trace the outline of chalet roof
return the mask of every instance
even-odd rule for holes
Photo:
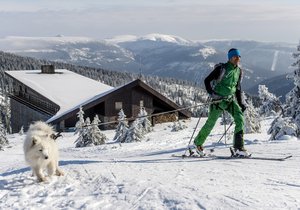
[[[15,79],[37,92],[47,98],[60,107],[60,110],[52,117],[58,116],[66,112],[79,104],[81,104],[86,101],[97,95],[101,94],[105,92],[113,89],[113,87],[106,85],[102,83],[86,77],[80,75],[71,71],[63,69],[55,69],[56,74],[42,74],[40,70],[30,70],[6,71],[6,73]]]

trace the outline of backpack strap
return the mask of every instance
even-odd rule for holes
[[[216,84],[220,82],[223,78],[225,74],[226,70],[226,69],[225,65],[227,64],[221,63],[220,63],[216,65],[220,66],[220,72],[219,76],[216,80]]]

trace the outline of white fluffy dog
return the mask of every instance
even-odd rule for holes
[[[40,182],[47,180],[44,174],[44,170],[47,169],[48,175],[50,177],[54,175],[61,176],[65,174],[61,171],[58,166],[58,157],[59,159],[58,148],[55,139],[55,134],[53,128],[47,124],[41,121],[31,124],[27,133],[25,141],[23,146],[25,158],[26,162],[30,165],[34,173],[37,177]]]

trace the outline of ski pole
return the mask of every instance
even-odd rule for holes
[[[193,139],[195,132],[197,129],[199,123],[201,119],[201,114],[198,120],[195,128],[189,141],[187,148],[185,150],[184,154],[181,156],[185,157],[186,155],[187,150],[189,150],[191,156],[193,153],[189,147],[190,144],[192,139]]]
[[[200,116],[197,123],[192,135],[190,139],[186,149],[185,150],[184,154],[181,156],[183,157],[187,156],[186,155],[187,150],[189,150],[191,156],[194,152],[193,153],[190,147],[189,147],[192,140],[194,136],[196,130],[201,119],[201,114]],[[218,103],[222,101],[222,99],[217,100],[209,102],[210,100],[210,98],[208,98],[205,104],[208,105],[214,104]]]
[[[227,132],[233,124],[233,121],[232,121],[224,133],[221,137],[216,144],[219,144],[224,136],[225,136]],[[211,149],[209,150],[212,152],[214,152],[214,150],[216,146],[215,146]],[[226,142],[225,143],[226,145]]]
[[[226,136],[227,132],[226,127],[226,121],[225,112],[223,109],[223,117],[224,129],[224,133],[225,145],[226,143]]]

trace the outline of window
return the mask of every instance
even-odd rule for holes
[[[121,110],[123,108],[122,103],[123,102],[115,102],[115,109],[117,110]]]
[[[142,100],[140,100],[140,107],[144,107],[144,101]]]

